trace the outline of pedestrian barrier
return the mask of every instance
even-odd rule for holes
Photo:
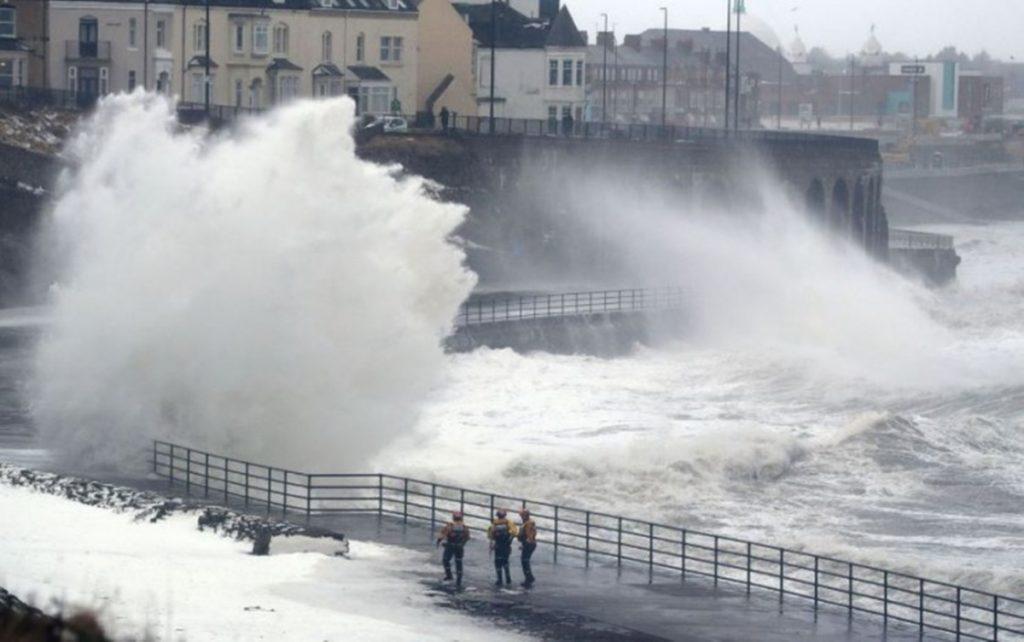
[[[380,473],[333,474],[300,472],[226,457],[159,440],[153,442],[152,463],[154,474],[192,494],[276,516],[304,516],[307,521],[316,516],[352,513],[369,514],[439,527],[453,510],[461,510],[469,527],[485,528],[498,508],[529,508],[538,528],[538,541],[552,548],[554,559],[589,565],[603,563],[646,571],[649,582],[698,576],[743,587],[776,592],[781,604],[787,595],[808,600],[815,607],[872,615],[917,628],[921,634],[942,633],[960,639],[994,640],[1024,640],[1024,600],[868,565],[732,537],[518,497]]]
[[[899,229],[889,229],[889,249],[894,250],[914,249],[935,250],[948,250],[954,248],[954,237],[946,235]]]
[[[684,290],[678,286],[646,289],[627,289],[549,294],[502,294],[474,296],[460,307],[456,322],[457,326],[465,327],[497,323],[539,319],[573,317],[618,313],[681,309],[684,304]]]

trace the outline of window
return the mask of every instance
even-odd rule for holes
[[[69,66],[67,74],[67,89],[72,92],[77,92],[77,67],[73,66]]]
[[[16,18],[15,9],[10,7],[0,7],[0,38],[16,38]]]
[[[402,37],[392,37],[392,49],[391,53],[393,62],[401,62],[402,59],[403,39]]]
[[[137,48],[137,18],[129,18],[128,35],[128,46],[131,48]]]
[[[268,25],[265,23],[258,23],[253,25],[253,54],[259,54],[264,55],[269,52]]]
[[[242,103],[243,97],[243,81],[239,79],[235,81],[234,90],[235,106],[240,107]]]
[[[274,52],[278,54],[287,54],[289,47],[289,29],[287,25],[279,24],[274,28]]]
[[[128,91],[130,92],[134,90],[136,86],[136,73],[133,69],[128,72]]]
[[[233,29],[234,32],[232,40],[233,49],[234,53],[244,53],[244,25],[241,23],[235,23]]]
[[[191,74],[191,98],[193,102],[204,102],[205,100],[204,74],[202,73],[195,72]]]
[[[549,60],[549,86],[557,86],[558,82],[558,60]]]
[[[576,65],[576,86],[583,86],[584,82],[584,60],[577,60]]]
[[[363,62],[365,55],[365,36],[362,32],[357,36],[356,43],[356,54],[355,54],[357,62]]]
[[[166,29],[166,20],[161,19],[156,22],[156,47],[161,48],[166,48],[166,40],[167,36]]]
[[[392,94],[391,88],[387,86],[361,86],[359,89],[359,109],[360,113],[375,113],[379,114],[388,113]]]
[[[391,37],[385,36],[380,38],[380,61],[391,61]]]
[[[193,26],[193,50],[199,52],[206,52],[206,26],[205,22],[199,22]]]
[[[573,86],[573,59],[564,59],[562,65],[562,86]]]
[[[331,31],[325,31],[322,35],[322,51],[321,55],[322,61],[326,62],[332,60],[333,46],[333,37]]]

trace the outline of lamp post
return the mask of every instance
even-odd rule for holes
[[[732,0],[726,0],[727,8],[726,54],[725,69],[725,107],[724,128],[727,132],[730,127],[730,112],[731,80],[731,53],[732,47],[731,43],[732,27]]]
[[[736,25],[736,79],[734,87],[734,130],[738,131],[739,127],[740,97],[740,86],[742,81],[741,62],[741,38],[742,34],[741,27],[741,15],[745,11],[744,0],[736,0],[736,12],[737,16]]]
[[[666,7],[660,7],[664,17],[663,40],[662,90],[662,129],[666,128],[667,124],[667,87],[668,65],[668,50],[669,46],[668,35],[668,11]]]
[[[782,129],[781,120],[782,120],[783,102],[783,51],[781,45],[777,47],[778,61],[778,83],[777,87],[778,95],[777,126],[778,131]]]
[[[489,131],[490,135],[494,135],[495,131],[495,86],[496,62],[497,14],[496,0],[491,0],[491,18],[490,77],[489,100]]]
[[[850,66],[849,65],[850,83],[850,98],[849,102],[850,116],[850,131],[854,130],[855,81],[855,59],[852,53],[849,60]]]
[[[604,29],[602,41],[603,58],[602,67],[602,106],[601,117],[602,123],[607,123],[607,66],[608,44],[609,35],[608,30],[608,17],[607,13],[601,13],[604,20]]]
[[[211,53],[210,49],[211,39],[211,4],[210,0],[206,0],[205,9],[204,49],[205,57],[205,110],[207,121],[210,117],[211,97],[212,88],[211,67]]]

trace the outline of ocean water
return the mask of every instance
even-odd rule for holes
[[[447,380],[430,398],[416,432],[380,456],[381,466],[473,486],[781,544],[1016,594],[1024,594],[1024,576],[1019,565],[1024,542],[1024,223],[920,228],[954,235],[963,260],[958,283],[936,292],[923,291],[890,274],[871,285],[907,296],[921,316],[907,319],[908,310],[875,310],[869,330],[884,336],[860,353],[846,341],[871,343],[863,332],[821,331],[815,341],[727,341],[719,335],[689,339],[611,359],[491,350],[452,356]],[[837,274],[836,290],[847,288]]]

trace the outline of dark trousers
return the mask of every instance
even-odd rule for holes
[[[463,574],[463,565],[464,547],[460,545],[449,544],[445,544],[443,553],[442,562],[445,572],[446,578],[451,578],[451,560],[455,558],[456,574],[460,581]]]
[[[494,551],[494,561],[498,583],[502,583],[502,575],[504,572],[504,581],[511,585],[511,575],[509,566],[509,562],[511,554],[511,545],[507,547],[496,547]]]
[[[521,560],[522,568],[525,580],[530,583],[533,583],[534,577],[532,573],[531,560],[533,554],[536,549],[537,545],[536,543],[525,543],[522,545]]]

